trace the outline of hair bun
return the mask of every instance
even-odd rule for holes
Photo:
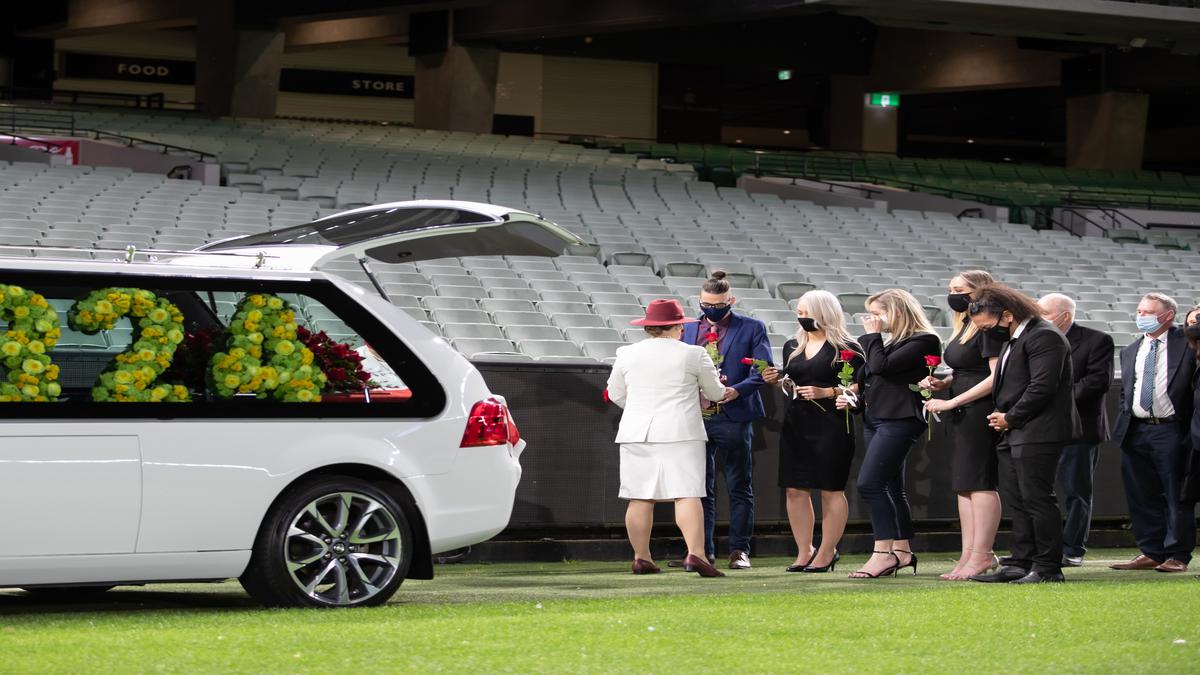
[[[724,280],[727,274],[726,270],[718,269],[711,272],[711,278],[717,280]]]

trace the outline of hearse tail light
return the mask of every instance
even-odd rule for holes
[[[470,447],[493,446],[508,444],[514,445],[520,441],[520,435],[506,405],[495,397],[475,403],[470,412],[460,447]]]

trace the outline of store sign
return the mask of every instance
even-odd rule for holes
[[[188,61],[73,53],[63,53],[63,77],[68,78],[117,80],[189,85],[195,84],[195,62]]]
[[[280,91],[318,94],[404,98],[414,98],[414,76],[404,75],[285,68],[281,70]]]

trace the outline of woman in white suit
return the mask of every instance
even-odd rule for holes
[[[615,441],[620,444],[620,498],[629,500],[626,516],[627,535],[634,550],[633,574],[649,574],[661,571],[652,561],[649,545],[655,501],[674,501],[676,520],[689,550],[683,565],[708,577],[725,576],[707,561],[704,550],[704,530],[701,498],[706,494],[706,433],[700,409],[700,394],[712,401],[722,401],[731,391],[723,385],[712,359],[704,348],[680,341],[684,323],[698,321],[684,316],[679,301],[662,299],[651,302],[645,317],[630,323],[645,327],[649,339],[618,349],[607,386],[609,400],[624,409]]]

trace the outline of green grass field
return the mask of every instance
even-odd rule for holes
[[[155,586],[114,590],[89,603],[36,600],[18,591],[0,591],[0,673],[195,672],[315,672],[356,669],[378,672],[929,672],[1194,672],[1200,668],[1200,581],[1193,573],[1111,572],[1106,562],[1129,557],[1130,551],[1095,551],[1086,567],[1068,570],[1068,584],[1021,587],[937,581],[936,576],[952,567],[951,554],[921,556],[921,575],[863,582],[844,578],[864,557],[849,555],[832,575],[785,574],[786,559],[758,558],[754,570],[733,572],[725,579],[704,579],[675,570],[644,578],[629,575],[627,563],[471,564],[438,567],[435,581],[408,581],[387,607],[342,611],[264,610],[251,603],[236,583]]]

